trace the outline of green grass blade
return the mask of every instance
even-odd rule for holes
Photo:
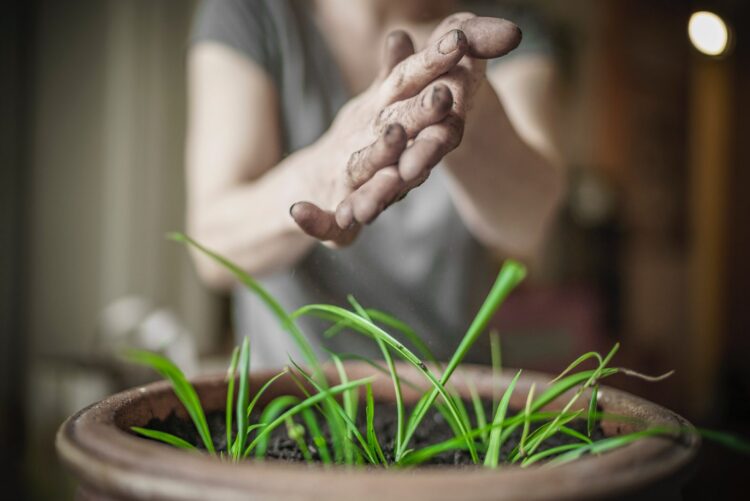
[[[344,423],[341,430],[331,430],[333,436],[334,432],[344,441],[346,441],[346,432],[350,431],[362,448],[368,461],[373,464],[377,464],[377,457],[374,451],[370,449],[366,441],[362,436],[354,421],[351,420],[347,414],[345,409],[335,400],[332,394],[322,400],[330,405],[327,411],[334,412],[336,416],[340,417],[340,421]],[[292,360],[291,362],[303,378],[320,393],[324,393],[325,389],[322,387],[298,365]],[[339,421],[335,421],[329,418],[329,426],[333,421],[338,426]],[[350,388],[358,389],[357,385]]]
[[[150,367],[169,380],[176,395],[185,408],[194,424],[198,433],[202,440],[205,447],[211,454],[215,454],[215,449],[202,406],[195,390],[178,367],[166,358],[154,353],[143,351],[129,351],[126,357],[133,362]]]
[[[413,408],[412,413],[407,422],[407,429],[411,428],[414,424],[414,420],[421,411],[420,410],[423,406],[427,405],[427,402],[432,394],[428,391],[422,395]],[[447,417],[445,421],[452,422],[453,418],[451,415],[448,419]],[[435,403],[436,409],[437,407],[437,403]]]
[[[480,309],[448,364],[443,375],[442,382],[444,384],[463,359],[478,337],[486,328],[494,314],[510,293],[524,278],[526,274],[525,266],[514,260],[507,260],[501,269],[495,283]]]
[[[357,389],[356,388],[351,391],[344,393],[342,396],[344,407],[347,414],[352,421],[356,422],[358,411],[358,407],[357,403],[358,397]],[[335,354],[331,354],[332,359],[336,368],[341,383],[345,383],[350,382],[344,366],[339,356]]]
[[[560,415],[564,415],[574,404],[586,389],[597,383],[604,373],[606,367],[612,359],[619,348],[619,343],[616,343],[605,358],[601,362],[598,367],[576,392],[573,396],[563,408]],[[548,427],[544,427],[544,431],[538,437],[526,452],[531,455],[542,442],[559,431],[559,426],[563,424],[559,415],[552,421]]]
[[[277,380],[284,375],[289,373],[286,368],[264,383],[261,388],[260,388],[246,408],[246,414],[248,421],[258,401],[269,387]]]
[[[400,379],[392,357],[388,348],[382,339],[376,337],[376,341],[388,368],[393,386],[397,413],[397,427],[395,441],[397,451],[401,450],[404,432],[404,405]],[[371,316],[356,300],[353,295],[349,295],[348,300],[358,314],[366,320],[372,322]],[[396,455],[396,462],[399,458]]]
[[[351,442],[347,437],[347,427],[346,420],[340,414],[346,415],[346,410],[343,409],[339,410],[340,404],[332,398],[324,400],[322,404],[318,404],[314,407],[319,411],[326,421],[329,427],[334,454],[334,462],[346,464],[351,455],[348,451],[352,446]],[[290,364],[295,368],[302,378],[319,391],[323,387],[314,383],[314,379],[305,371],[290,357]],[[297,375],[291,370],[289,374],[302,393],[309,398],[311,395],[307,388]]]
[[[270,422],[260,431],[249,445],[245,451],[245,455],[249,455],[261,441],[267,438],[271,431],[283,423],[286,418],[293,416],[305,409],[311,407],[320,402],[330,397],[351,389],[365,385],[372,382],[372,378],[364,378],[352,381],[346,384],[342,384],[331,387],[309,397],[290,408]]]
[[[697,432],[706,439],[714,442],[736,452],[747,455],[750,455],[750,442],[742,438],[729,433],[722,432],[698,427]]]
[[[600,366],[602,363],[602,359],[599,353],[591,351],[580,356],[573,362],[555,378],[550,382],[553,383],[557,381],[569,373],[579,365],[587,360],[592,358],[596,358]]]
[[[326,440],[323,435],[313,411],[309,408],[302,411],[302,416],[309,431],[318,453],[323,464],[330,464],[332,461]]]
[[[323,338],[328,339],[334,337],[344,331],[348,326],[348,322],[344,321],[339,321],[333,320],[334,324],[327,328],[323,333]]]
[[[299,398],[292,395],[283,395],[272,399],[264,409],[261,415],[259,423],[261,426],[261,431],[265,429],[269,423],[273,422],[284,410],[293,406],[299,402]],[[261,437],[259,432],[251,443],[256,445],[254,447],[256,458],[263,458],[267,449],[268,439],[267,433]],[[248,445],[242,456],[246,457],[251,449]]]
[[[588,380],[595,374],[596,370],[588,370],[573,374],[558,381],[545,390],[533,403],[531,409],[534,413],[538,413],[544,407],[562,395],[576,386]],[[502,441],[506,440],[519,424],[514,422],[509,424],[502,432]],[[616,369],[605,368],[601,374],[599,379],[617,373]],[[553,418],[560,414],[559,412],[550,413],[550,417]],[[521,412],[520,416],[524,416]]]
[[[598,385],[593,385],[592,391],[589,403],[587,419],[587,433],[590,438],[594,430],[596,419],[598,400]]]
[[[294,422],[292,418],[288,417],[285,421],[288,436],[294,441],[301,452],[305,461],[309,464],[313,463],[313,459],[304,437],[305,433],[304,427],[300,424]]]
[[[671,433],[668,429],[660,427],[656,427],[648,429],[618,436],[603,439],[592,444],[588,444],[559,456],[550,461],[547,465],[554,466],[566,463],[578,458],[587,452],[597,454],[618,448],[647,437],[661,435],[667,435]]]
[[[562,431],[563,427],[573,420],[578,419],[583,412],[582,409],[571,413],[565,412],[566,413],[559,412],[555,415],[553,421],[544,424],[535,430],[528,438],[527,456],[533,455],[528,450],[534,450],[546,439]],[[524,456],[523,455],[519,454],[513,458],[513,463]]]
[[[457,449],[466,450],[466,444],[465,437],[460,436],[456,436],[442,442],[424,447],[424,448],[410,451],[404,455],[399,464],[401,466],[409,466],[423,463],[436,455],[449,450]],[[522,424],[524,417],[523,413],[501,420],[496,424],[491,424],[483,429],[479,428],[469,431],[469,438],[479,437],[482,433],[489,432],[491,436],[493,430],[499,427],[506,429],[508,426]],[[531,420],[535,422],[548,420],[554,417],[557,413],[549,412],[537,412],[531,415]]]
[[[383,374],[390,376],[390,372],[388,368],[379,364],[376,362],[364,356],[352,353],[335,353],[342,361],[353,360],[364,362]],[[423,391],[422,387],[407,379],[399,375],[399,379],[401,383],[415,391]],[[329,353],[334,354],[330,350]]]
[[[527,458],[521,463],[521,467],[526,467],[543,459],[551,456],[563,453],[568,451],[581,449],[587,445],[585,444],[577,443],[575,444],[567,444],[554,447],[537,453]]]
[[[250,349],[249,337],[245,337],[242,342],[240,352],[238,364],[239,378],[239,384],[236,410],[237,430],[235,443],[232,448],[235,459],[238,459],[240,453],[244,448],[248,433],[248,421],[247,410],[249,398]]]
[[[367,384],[366,387],[366,428],[368,444],[371,449],[375,451],[382,465],[387,467],[387,462],[385,458],[381,447],[378,440],[374,425],[374,409],[375,407],[371,384]]]
[[[459,449],[466,450],[466,438],[457,436],[437,444],[431,445],[418,450],[411,450],[404,454],[398,464],[402,467],[411,466],[421,464],[439,454],[449,451]],[[477,431],[476,436],[481,435]]]
[[[234,410],[234,402],[233,404],[236,370],[239,354],[239,350],[236,346],[233,351],[229,368],[227,374],[227,392],[225,410],[226,443],[226,447],[228,454],[233,455],[232,433],[232,418]]]
[[[441,385],[445,384],[466,355],[479,336],[485,329],[496,311],[509,294],[525,277],[526,269],[521,263],[513,260],[507,260],[501,269],[491,290],[446,367],[439,381]],[[423,418],[427,409],[438,395],[438,391],[433,390],[426,406],[422,407],[420,413],[414,420],[414,426],[407,429],[403,447],[407,446],[417,427]]]
[[[533,401],[536,385],[535,383],[532,383],[529,392],[527,396],[524,414],[525,415],[522,434],[519,444],[519,449],[521,456],[526,456],[525,449],[526,442],[530,428],[530,424],[531,404]]]
[[[477,427],[481,429],[485,428],[487,424],[487,420],[483,403],[481,398],[473,381],[469,381],[468,386],[470,393],[472,404],[477,422]],[[480,435],[482,442],[486,444],[488,438],[488,434],[486,431]]]
[[[559,429],[560,432],[567,435],[577,439],[585,443],[589,444],[593,443],[590,437],[583,434],[574,429],[568,427],[562,424]]]
[[[456,436],[441,442],[427,446],[417,450],[409,450],[404,454],[398,464],[403,467],[421,464],[439,454],[453,450],[467,450],[468,439],[474,439],[479,437],[483,433],[491,432],[493,428],[493,424],[488,426],[471,430],[467,436]]]
[[[502,443],[502,431],[511,397],[522,371],[519,370],[509,384],[502,397],[496,411],[493,421],[493,427],[490,435],[484,463],[485,467],[496,468],[498,465],[500,449]]]
[[[435,408],[442,416],[446,423],[450,428],[453,433],[456,437],[461,437],[462,433],[461,428],[458,421],[454,415],[448,408],[447,404],[438,401],[433,404]]]
[[[451,398],[455,406],[458,411],[458,416],[461,421],[463,426],[458,428],[459,430],[463,429],[468,430],[472,429],[471,420],[467,409],[461,396],[456,391],[454,387],[449,389],[451,396]]]
[[[390,328],[395,329],[401,332],[423,358],[437,365],[439,363],[434,354],[413,328],[404,322],[382,311],[376,309],[368,308],[366,312],[372,320]]]
[[[422,358],[438,365],[440,365],[434,354],[413,328],[404,322],[380,310],[370,308],[366,308],[365,312],[371,320],[385,326],[399,331],[409,342],[416,350]],[[324,337],[328,339],[337,335],[347,328],[351,327],[350,322],[330,316],[328,317],[321,315],[321,317],[333,322],[333,325],[324,331]]]
[[[357,407],[358,393],[358,389],[355,388],[350,391],[344,392],[342,395],[344,410],[351,421],[356,423],[358,411]],[[344,437],[341,441],[346,464],[350,464],[353,461],[354,455],[353,445],[351,441],[352,433],[349,427],[343,434]],[[340,383],[344,384],[349,382],[349,378],[341,361],[337,355],[331,354],[340,379]]]
[[[168,235],[170,239],[180,243],[186,244],[196,249],[232,273],[237,280],[258,296],[278,319],[283,329],[289,333],[300,350],[308,364],[312,367],[321,384],[325,384],[321,367],[314,349],[279,302],[254,279],[237,265],[215,252],[205,247],[183,233],[175,232]]]
[[[449,394],[437,378],[420,359],[401,343],[379,327],[356,314],[340,307],[329,305],[307,305],[293,313],[294,317],[310,314],[315,314],[320,311],[330,314],[334,314],[350,321],[355,332],[364,333],[370,337],[379,338],[394,349],[396,353],[420,371],[433,386],[435,396],[431,397],[430,406],[438,394],[442,396],[448,404],[451,412],[455,414],[456,419],[460,422],[458,411]],[[474,461],[478,461],[474,444],[467,444]],[[406,436],[411,437],[414,431],[407,428]],[[462,430],[462,435],[467,436],[467,430]]]
[[[537,397],[532,406],[532,410],[537,411],[549,404],[568,391],[590,379],[594,375],[596,371],[592,369],[579,372],[566,377],[559,380],[547,388]]]
[[[492,378],[493,378],[492,385],[492,409],[495,413],[497,406],[497,396],[499,393],[498,385],[502,374],[502,352],[500,336],[497,331],[493,330],[490,333],[490,352],[491,356]]]
[[[420,359],[405,346],[378,326],[354,313],[338,306],[323,304],[313,304],[301,307],[291,315],[295,318],[302,315],[315,315],[319,312],[336,315],[343,319],[350,320],[353,331],[375,338],[380,338],[388,345],[392,347],[396,353],[419,370],[432,385],[436,396],[431,398],[430,406],[438,394],[448,402],[449,408],[460,423],[460,419],[455,404],[442,384]],[[468,446],[474,460],[478,461],[474,444],[470,443]],[[414,429],[410,432],[407,426],[406,436],[412,436]],[[468,430],[462,430],[462,435],[467,435]]]
[[[157,440],[177,448],[189,450],[197,450],[194,445],[179,437],[169,433],[140,427],[132,426],[131,430],[145,437],[152,439]]]

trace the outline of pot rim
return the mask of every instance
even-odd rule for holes
[[[369,468],[328,467],[316,465],[247,461],[237,464],[223,462],[204,454],[190,453],[138,437],[122,429],[122,412],[135,406],[147,407],[170,401],[173,408],[177,401],[167,381],[160,381],[115,394],[85,408],[66,420],[57,432],[56,445],[61,460],[83,483],[93,488],[126,496],[166,499],[247,499],[249,491],[258,499],[274,498],[305,499],[328,497],[321,494],[327,492],[335,496],[345,494],[345,498],[380,499],[411,493],[424,493],[431,499],[512,499],[521,497],[527,499],[598,498],[616,493],[632,492],[670,477],[685,477],[696,456],[700,441],[691,424],[676,414],[660,406],[620,390],[600,384],[599,403],[604,410],[642,419],[650,425],[679,426],[683,431],[678,440],[656,437],[646,438],[599,456],[587,456],[555,468],[506,466],[497,471],[473,468],[429,467],[404,470]],[[466,364],[455,375],[457,389],[463,393],[462,381],[473,380],[481,396],[487,396],[493,387],[491,368]],[[217,402],[222,402],[226,392],[225,373],[192,378],[203,402],[207,395],[224,394]],[[392,392],[391,380],[363,362],[345,362],[351,379],[371,375],[375,376],[374,386]],[[524,371],[518,381],[513,406],[517,408],[532,384],[545,385],[552,377],[540,372]],[[263,383],[276,371],[257,371],[250,378]],[[505,388],[516,371],[506,368],[498,384]],[[399,374],[405,377],[418,374],[413,367],[399,364]],[[208,411],[217,407],[206,404]]]

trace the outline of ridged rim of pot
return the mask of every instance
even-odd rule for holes
[[[80,411],[66,420],[57,433],[56,446],[62,461],[87,488],[124,498],[153,499],[401,499],[407,496],[411,499],[596,499],[613,495],[634,495],[643,489],[669,481],[678,482],[686,476],[698,450],[700,439],[686,420],[669,410],[628,393],[605,386],[599,388],[599,404],[605,412],[639,419],[650,426],[661,425],[683,429],[678,438],[649,437],[599,456],[586,456],[573,462],[552,468],[507,466],[498,470],[440,467],[391,470],[248,461],[238,464],[223,462],[204,454],[186,452],[135,436],[126,431],[130,426],[144,425],[152,417],[164,418],[172,411],[185,414],[167,382],[162,381],[115,394]],[[481,396],[490,397],[494,389],[506,387],[515,372],[505,369],[499,381],[493,382],[491,368],[468,365],[451,378],[458,391],[467,397],[466,381],[471,379]],[[226,393],[225,375],[196,377],[193,382],[207,411],[223,409]],[[348,362],[346,366],[350,379],[374,375],[373,392],[383,401],[394,392],[389,378],[362,362]],[[511,401],[511,407],[521,408],[532,382],[540,389],[550,381],[550,375],[524,370]],[[268,398],[281,393],[296,393],[293,383],[282,378],[272,388],[277,389]],[[414,382],[423,380],[412,366],[399,365],[399,375]],[[252,392],[275,373],[269,371],[260,371],[252,375]],[[628,425],[604,422],[606,435],[626,431]],[[405,398],[415,401],[418,394],[405,388]],[[332,369],[330,379],[338,379]]]

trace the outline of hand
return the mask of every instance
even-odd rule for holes
[[[355,238],[362,224],[369,223],[388,206],[426,179],[431,168],[460,143],[463,131],[463,123],[473,95],[484,74],[484,59],[503,55],[517,46],[520,40],[519,29],[510,22],[492,18],[477,18],[470,14],[457,14],[446,19],[435,31],[426,49],[415,54],[411,40],[404,32],[394,32],[387,38],[383,72],[370,88],[343,108],[321,142],[322,154],[327,155],[332,164],[346,167],[328,169],[329,187],[321,202],[329,207],[341,200],[335,212],[327,211],[310,202],[298,202],[291,207],[292,217],[305,232],[321,240],[331,241],[336,245],[346,245]],[[341,156],[347,151],[356,151],[345,160]]]

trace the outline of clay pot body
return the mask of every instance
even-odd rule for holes
[[[79,498],[84,499],[113,499],[216,500],[220,499],[287,500],[317,499],[334,500],[420,500],[576,499],[669,498],[679,497],[680,489],[689,474],[699,446],[696,434],[685,432],[678,439],[648,438],[599,456],[588,456],[561,466],[524,468],[509,466],[490,471],[480,467],[458,469],[430,467],[408,470],[330,467],[247,461],[241,464],[231,464],[202,454],[190,453],[137,437],[126,431],[131,426],[142,426],[154,417],[164,419],[174,411],[179,415],[187,415],[167,382],[158,382],[114,395],[81,411],[64,422],[57,435],[57,449],[62,460],[79,482]],[[616,389],[600,387],[599,404],[605,412],[637,418],[651,425],[664,425],[691,429],[688,422],[664,408]],[[507,371],[493,384],[491,369],[466,365],[451,378],[457,390],[468,397],[467,379],[473,381],[481,395],[487,398],[506,387],[515,372]],[[223,375],[200,377],[193,381],[207,412],[224,409],[227,384]],[[366,364],[347,363],[349,378],[374,376],[373,389],[378,401],[393,400],[393,388],[390,379]],[[552,378],[548,375],[524,371],[511,401],[511,408],[522,408],[531,383],[537,383],[537,392]],[[281,394],[300,394],[292,380],[285,376],[278,380],[264,396],[266,401]],[[629,424],[603,422],[607,436],[632,431]],[[251,391],[255,392],[274,373],[257,371],[252,377]],[[411,366],[400,365],[400,376],[416,382],[424,379]],[[419,395],[405,387],[405,398],[413,403]],[[330,370],[330,379],[336,381],[335,370]]]

